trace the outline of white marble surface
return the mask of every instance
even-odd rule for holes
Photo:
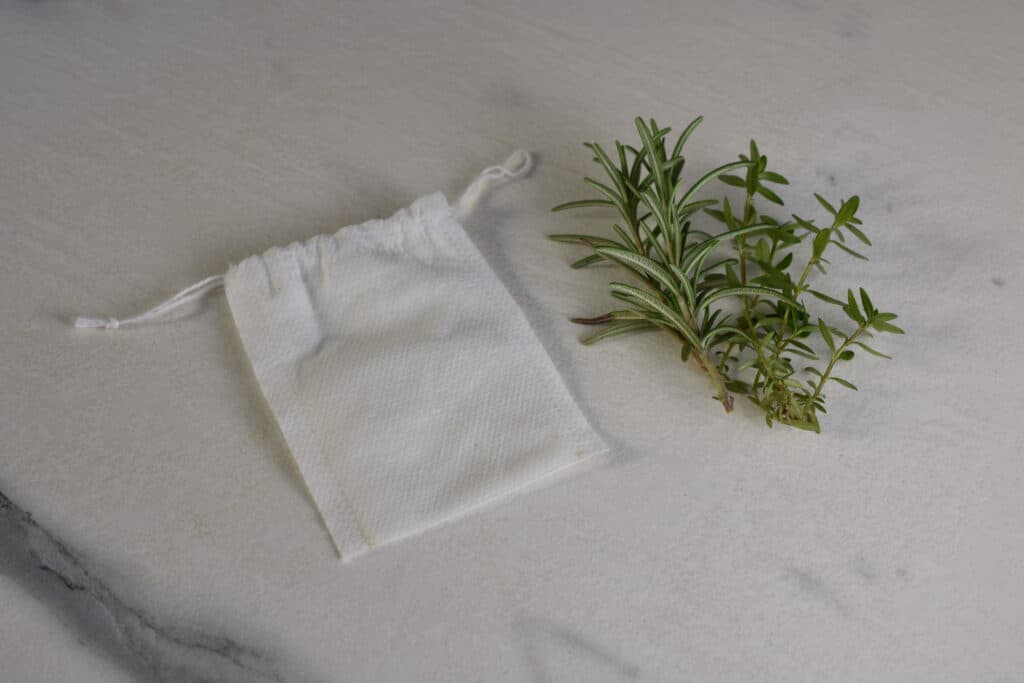
[[[0,487],[11,500],[0,523],[0,678],[13,681],[229,680],[390,681],[1020,680],[1024,668],[1024,470],[1018,347],[1022,336],[1024,7],[1018,2],[772,0],[768,2],[426,2],[11,0],[0,5]],[[118,334],[74,333],[65,324],[70,314],[130,311],[257,251],[394,211],[427,191],[457,192],[475,171],[521,144],[539,152],[542,162],[533,177],[492,197],[501,229],[471,233],[521,303],[585,410],[619,454],[614,464],[343,566],[338,562],[249,375],[222,298],[186,321]],[[862,393],[837,396],[822,436],[765,427],[746,406],[727,418],[706,399],[702,378],[674,364],[671,342],[651,337],[583,349],[565,316],[601,309],[606,274],[569,271],[570,250],[544,240],[545,233],[585,221],[546,212],[549,205],[578,196],[589,161],[579,141],[629,135],[636,113],[681,125],[700,112],[708,118],[690,149],[699,166],[733,156],[753,137],[794,184],[794,211],[811,209],[810,191],[860,196],[876,257],[867,267],[837,266],[835,278],[863,278],[878,302],[900,312],[910,336],[887,344],[897,360],[865,362],[853,372]]]

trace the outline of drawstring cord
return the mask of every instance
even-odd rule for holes
[[[532,165],[532,157],[528,152],[522,149],[517,149],[500,165],[492,166],[484,169],[465,190],[457,202],[455,208],[455,215],[460,218],[465,218],[486,189],[500,181],[522,177],[529,171]]]
[[[115,318],[101,318],[79,317],[74,320],[74,327],[79,328],[106,329],[117,329],[131,325],[138,325],[153,321],[167,313],[187,303],[201,298],[211,291],[224,285],[224,275],[217,275],[208,277],[184,289],[173,296],[150,309],[135,316],[121,319]]]
[[[137,326],[150,323],[187,303],[200,299],[213,290],[224,286],[224,275],[214,275],[206,278],[187,287],[173,296],[150,309],[134,316],[120,319],[112,317],[108,318],[78,317],[73,321],[74,327],[84,329],[118,329],[128,326]],[[531,155],[523,149],[516,149],[502,164],[486,168],[473,180],[460,197],[455,206],[455,215],[463,219],[475,205],[484,191],[498,182],[521,177],[529,171],[532,164]]]

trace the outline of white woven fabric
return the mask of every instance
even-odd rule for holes
[[[466,234],[443,194],[425,196],[387,220],[376,220],[246,259],[228,271],[224,282],[231,311],[257,379],[343,560],[349,560],[375,547],[412,535],[532,486],[607,449],[577,407],[521,310]]]

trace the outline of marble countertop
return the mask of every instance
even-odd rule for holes
[[[0,7],[0,679],[13,682],[218,681],[1010,681],[1024,673],[1024,453],[1018,356],[1024,246],[1024,8],[1019,2],[885,1],[514,2],[384,0],[376,3],[107,0],[11,0]],[[256,252],[389,213],[436,189],[453,198],[476,172],[520,145],[536,152],[540,163],[530,179],[502,188],[487,204],[502,216],[501,230],[469,232],[523,308],[586,413],[616,453],[608,465],[344,565],[338,559],[253,381],[222,297],[182,321],[116,334],[76,332],[67,325],[73,314],[132,311]],[[589,219],[550,214],[547,207],[580,195],[591,162],[579,142],[629,136],[638,113],[680,126],[702,113],[707,119],[691,143],[691,163],[703,166],[740,154],[751,136],[793,183],[791,210],[812,210],[814,190],[838,197],[859,194],[875,258],[862,268],[838,263],[833,276],[860,279],[901,318],[910,334],[887,344],[895,361],[866,361],[852,372],[862,392],[837,396],[822,435],[768,428],[747,405],[728,418],[708,402],[701,377],[675,364],[671,342],[651,336],[585,349],[566,317],[604,305],[606,273],[570,271],[571,252],[544,236]]]

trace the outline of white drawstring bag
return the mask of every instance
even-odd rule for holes
[[[522,175],[529,169],[530,156],[518,150],[503,165],[486,169],[452,208],[440,192],[423,197],[386,220],[375,220],[251,257],[230,268],[226,275],[207,278],[144,314],[126,320],[78,318],[77,327],[114,328],[150,321],[221,285],[258,382],[342,558],[348,561],[374,548],[420,532],[541,483],[607,448],[581,413],[519,307],[459,224],[485,186],[498,179]]]

